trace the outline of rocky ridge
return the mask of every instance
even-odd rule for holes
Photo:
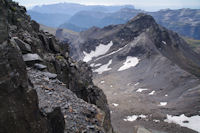
[[[199,91],[200,87],[200,82],[199,77],[200,71],[200,64],[199,55],[193,51],[183,39],[176,33],[158,25],[152,16],[143,13],[138,15],[125,24],[117,25],[112,25],[102,28],[94,27],[86,31],[80,33],[79,37],[77,37],[75,41],[71,40],[72,53],[74,58],[87,61],[93,69],[95,84],[103,89],[107,96],[109,105],[112,113],[111,116],[113,125],[117,131],[122,132],[130,133],[139,126],[146,128],[151,132],[182,133],[194,133],[195,131],[172,124],[165,123],[168,115],[179,116],[183,114],[188,117],[195,116],[200,116],[199,111],[199,100],[200,95]]]
[[[92,72],[90,67],[84,62],[77,62],[69,57],[69,52],[68,45],[64,43],[58,43],[54,36],[48,33],[39,30],[39,24],[34,21],[26,14],[26,10],[25,8],[10,0],[1,0],[0,11],[1,11],[0,20],[0,41],[1,45],[0,49],[1,53],[1,59],[0,67],[1,75],[0,90],[1,92],[0,97],[2,102],[0,105],[0,118],[0,132],[4,133],[9,132],[18,132],[22,133],[31,132],[36,133],[81,132],[113,132],[110,120],[110,112],[107,104],[107,100],[102,90],[95,86],[92,81]],[[21,125],[24,125],[23,129]]]

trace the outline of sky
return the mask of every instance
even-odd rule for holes
[[[64,2],[76,3],[88,5],[124,5],[129,4],[133,5],[138,9],[142,9],[148,11],[156,11],[162,9],[170,8],[171,9],[190,8],[196,9],[200,9],[200,0],[13,0],[21,3],[19,4],[28,7],[26,8],[30,8],[33,6],[45,4],[63,3]]]

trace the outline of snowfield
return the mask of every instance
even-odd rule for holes
[[[121,66],[118,70],[118,71],[122,71],[128,69],[132,67],[134,67],[139,63],[139,59],[136,57],[127,56],[126,60],[123,64],[123,66]]]
[[[90,53],[86,53],[84,50],[83,53],[85,55],[83,60],[84,62],[88,62],[89,61],[93,59],[91,58],[97,57],[101,55],[103,55],[107,53],[113,44],[112,40],[111,42],[106,45],[102,44],[100,44],[100,45],[96,47],[95,51],[91,51]]]
[[[132,122],[136,120],[138,119],[136,118],[140,118],[144,119],[148,117],[142,114],[140,115],[136,115],[128,116],[124,119],[122,120],[127,121],[128,121]]]
[[[161,42],[166,45],[168,44],[164,41]]]
[[[120,105],[119,104],[113,103],[111,104],[116,107]]]
[[[98,74],[102,74],[103,72],[111,70],[111,69],[113,69],[108,67],[112,64],[112,60],[110,60],[107,64],[103,65],[92,72],[97,72]]]
[[[135,92],[139,92],[140,93],[149,89],[144,88],[140,88]]]
[[[103,65],[100,63],[96,64],[93,66],[96,67]]]
[[[147,95],[154,95],[155,91],[152,91],[152,92]]]
[[[167,104],[167,102],[159,102],[161,103],[157,106],[166,106]]]
[[[195,116],[188,117],[183,114],[179,116],[177,116],[167,115],[167,119],[163,120],[166,122],[171,123],[175,123],[183,127],[186,127],[194,130],[198,132],[200,132],[200,116],[197,115]]]

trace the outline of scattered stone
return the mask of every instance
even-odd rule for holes
[[[153,133],[143,127],[136,127],[136,131],[135,129],[134,133]]]
[[[23,55],[24,54],[31,53],[31,46],[23,41],[17,37],[13,37],[11,40],[13,39],[19,47]]]
[[[57,74],[55,74],[48,72],[44,72],[44,75],[50,79],[55,79],[57,76]]]
[[[44,70],[48,67],[42,64],[36,63],[35,65],[34,63],[34,68],[35,68],[42,71],[43,70]]]
[[[43,61],[39,55],[37,54],[33,54],[27,53],[29,54],[24,54],[23,57],[24,62],[25,61],[28,66],[32,66],[36,63],[42,62]]]

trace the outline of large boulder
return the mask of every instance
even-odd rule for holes
[[[39,63],[43,61],[41,57],[37,54],[33,54],[27,53],[29,54],[24,54],[23,57],[24,62],[25,61],[28,66],[32,66],[36,63]]]
[[[31,46],[27,43],[26,43],[17,37],[13,37],[13,39],[12,37],[13,41],[15,41],[19,47],[22,53],[25,54],[32,52],[31,51]]]

